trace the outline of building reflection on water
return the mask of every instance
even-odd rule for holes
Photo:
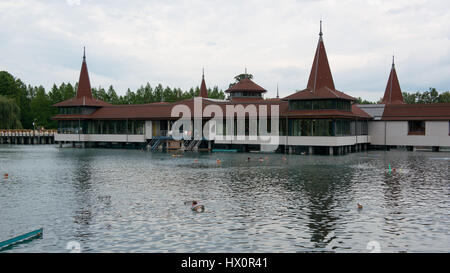
[[[233,182],[224,189],[224,194],[239,211],[238,215],[250,219],[239,227],[244,228],[249,232],[261,224],[257,219],[253,219],[258,211],[265,211],[268,218],[267,213],[272,213],[275,223],[279,216],[283,217],[281,225],[288,233],[290,229],[294,233],[301,229],[303,236],[291,238],[289,244],[299,249],[309,248],[324,251],[331,250],[332,241],[336,239],[335,231],[338,227],[342,228],[346,223],[347,219],[341,219],[342,213],[336,210],[343,206],[342,195],[346,198],[351,194],[352,189],[351,184],[355,173],[353,169],[347,166],[304,165],[293,167],[282,168],[284,169],[274,168],[258,169],[257,172],[244,168],[242,172],[234,170],[229,172],[229,180]],[[271,199],[261,201],[264,191],[270,191]],[[247,200],[258,200],[253,204],[249,205]],[[286,219],[286,213],[292,214],[292,218]],[[263,203],[266,207],[259,208]],[[307,242],[304,237],[308,237]]]
[[[314,243],[313,247],[319,250],[325,250],[327,247],[336,237],[335,231],[340,220],[339,215],[334,209],[339,206],[338,195],[349,190],[351,182],[351,169],[347,168],[337,173],[334,165],[333,169],[323,165],[311,165],[303,167],[304,178],[301,184],[304,195],[308,201],[308,206],[307,215],[309,220],[307,225],[309,229],[312,243]]]
[[[90,226],[93,220],[92,206],[95,201],[93,196],[92,183],[93,164],[91,156],[87,154],[77,154],[73,159],[74,168],[73,169],[73,186],[75,190],[76,202],[77,206],[74,210],[73,218],[76,225],[76,231],[74,235],[75,239],[80,241],[80,243],[84,242],[88,242],[92,234],[90,231]]]

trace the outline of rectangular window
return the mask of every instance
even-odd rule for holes
[[[279,130],[280,136],[286,136],[286,119],[280,119],[279,124]]]
[[[351,135],[351,128],[350,130],[351,125],[349,124],[351,124],[349,120],[336,120],[336,136],[347,136]]]
[[[302,120],[298,120],[302,122],[300,124],[301,136],[311,136],[312,134],[312,120],[308,119],[304,119]]]
[[[316,136],[331,136],[333,135],[332,128],[332,120],[326,119],[315,119],[317,120],[313,120],[313,135]]]
[[[408,135],[425,135],[425,121],[408,121]]]

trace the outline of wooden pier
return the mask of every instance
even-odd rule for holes
[[[9,144],[26,145],[49,144],[55,144],[54,136],[57,131],[55,130],[0,130],[0,144]]]

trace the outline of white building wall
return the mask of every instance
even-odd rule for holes
[[[373,145],[411,146],[450,146],[449,125],[449,121],[425,121],[425,135],[408,135],[408,121],[369,121],[369,133],[372,146]],[[385,125],[386,127],[386,137],[385,134]]]
[[[310,146],[343,146],[352,145],[360,143],[369,143],[369,136],[328,136],[330,137],[324,136],[289,136],[287,139],[287,145]]]
[[[370,143],[370,136],[344,136],[340,137],[332,136],[293,136],[281,136],[271,142],[273,144],[285,145],[308,146],[341,146],[352,145],[362,143]],[[248,140],[238,140],[235,138],[232,140],[215,140],[215,143],[220,144],[257,144],[266,145],[270,146],[268,141]],[[268,146],[267,149],[271,149]]]
[[[383,121],[369,121],[368,126],[368,131],[370,138],[370,143],[373,145],[385,145],[385,122]]]
[[[76,134],[58,134],[58,133],[54,135],[55,141],[80,141],[80,135]]]
[[[151,139],[152,137],[152,122],[151,120],[147,120],[146,122],[145,120],[145,138],[147,139]]]
[[[110,134],[112,135],[106,134],[55,134],[55,141],[64,141],[87,142],[145,142],[145,135],[126,135]]]

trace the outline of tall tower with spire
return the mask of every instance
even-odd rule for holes
[[[392,64],[390,73],[385,91],[382,102],[384,104],[404,104],[403,98],[400,86],[396,72],[394,56],[392,56]]]
[[[323,38],[322,25],[322,21],[321,19],[320,24],[319,38],[308,81],[306,88],[282,99],[294,101],[299,100],[322,100],[324,99],[339,100],[339,104],[337,101],[333,102],[341,105],[341,102],[345,102],[345,108],[348,110],[351,101],[355,101],[356,99],[340,91],[336,90],[334,83],[325,48]],[[322,106],[328,109],[332,106]]]
[[[76,98],[92,99],[92,94],[89,76],[86,62],[85,47],[83,49],[83,58],[81,70],[78,85],[77,93]]]
[[[208,98],[208,95],[205,81],[204,74],[204,68],[202,71],[202,80],[200,88],[199,96],[204,98]]]
[[[320,26],[319,39],[314,59],[309,78],[308,82],[307,87],[312,93],[319,89],[325,87],[327,87],[334,91],[335,88],[331,72],[328,61],[323,39],[322,25],[322,21],[320,21]]]
[[[78,106],[87,107],[99,107],[106,106],[110,105],[110,104],[98,99],[93,98],[90,81],[86,60],[85,46],[83,49],[83,57],[76,95],[75,97],[67,99],[67,100],[54,104],[54,106],[59,107],[80,107]]]

